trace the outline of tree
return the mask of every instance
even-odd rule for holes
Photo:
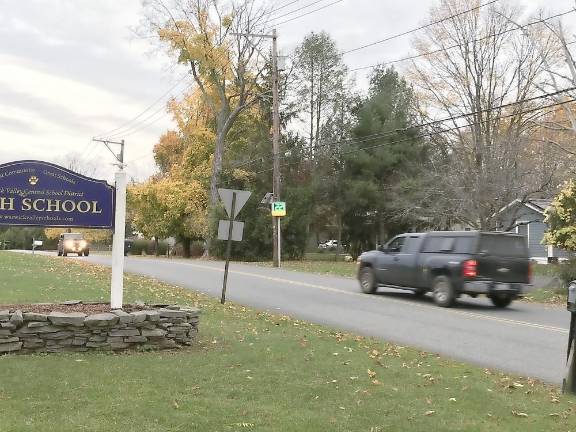
[[[323,138],[323,131],[332,114],[345,102],[344,92],[347,69],[333,39],[325,32],[316,33],[312,32],[304,38],[303,42],[296,48],[294,58],[294,85],[297,89],[295,94],[300,110],[306,114],[300,117],[308,124],[309,131],[308,136],[310,156],[314,157],[321,139]]]
[[[169,104],[168,108],[176,123],[178,130],[169,130],[162,136],[154,148],[155,160],[161,172],[147,181],[129,188],[128,198],[130,218],[135,227],[147,237],[162,238],[174,236],[182,243],[185,257],[190,256],[191,241],[205,239],[209,236],[208,217],[208,194],[212,165],[215,135],[209,124],[209,118],[201,93],[197,90],[192,90],[180,101],[173,100]]]
[[[147,7],[149,25],[176,58],[179,63],[187,66],[215,122],[215,141],[210,182],[209,209],[213,214],[218,201],[217,189],[222,169],[227,136],[238,117],[243,111],[252,106],[260,99],[260,80],[264,67],[257,55],[261,41],[245,37],[244,33],[262,33],[264,29],[266,10],[257,8],[253,0],[241,0],[228,2],[225,6],[214,0],[196,0],[192,1],[176,0],[150,0]]]
[[[411,128],[417,121],[417,103],[415,95],[408,83],[393,69],[376,68],[371,77],[369,93],[356,112],[357,123],[353,131],[354,141],[349,142],[342,150],[344,161],[340,187],[343,191],[340,203],[344,209],[343,219],[349,237],[352,241],[352,251],[354,255],[376,243],[383,243],[386,238],[398,231],[405,230],[410,225],[406,217],[398,218],[393,189],[405,176],[414,175],[419,164],[425,159],[425,148],[415,129]]]
[[[77,153],[70,153],[61,159],[60,164],[66,168],[74,172],[84,175],[88,177],[95,177],[98,171],[97,166],[90,162],[82,159],[81,155]]]
[[[132,221],[137,230],[141,231],[146,237],[153,237],[157,240],[173,235],[182,243],[185,257],[190,257],[191,241],[205,238],[207,231],[206,208],[206,196],[205,189],[199,182],[194,180],[185,182],[174,177],[156,178],[142,184],[133,186],[129,190],[129,201],[133,214]]]
[[[414,45],[421,57],[414,62],[410,75],[428,112],[449,120],[435,125],[435,129],[442,135],[434,140],[445,148],[439,152],[448,164],[436,166],[437,185],[444,189],[443,202],[452,209],[457,220],[481,229],[494,229],[494,215],[499,208],[516,198],[526,199],[537,194],[544,194],[553,188],[549,177],[530,176],[532,167],[522,163],[533,123],[543,112],[533,110],[547,103],[544,99],[527,102],[530,97],[541,93],[538,89],[543,77],[543,61],[549,53],[537,51],[515,28],[511,21],[519,15],[519,10],[506,5],[491,5],[463,14],[457,14],[471,6],[470,1],[456,0],[442,0],[439,6],[431,10],[432,20],[446,19],[442,24],[428,27]],[[480,7],[480,1],[474,0],[471,4]]]
[[[545,222],[548,226],[548,229],[544,236],[544,243],[563,249],[570,251],[576,251],[576,184],[573,180],[569,180],[565,184],[561,191],[555,198],[550,207],[545,212]]]
[[[85,239],[90,242],[102,242],[109,241],[112,236],[111,230],[105,229],[88,229],[66,228],[44,228],[44,234],[47,239],[55,240],[59,238],[60,234],[65,233],[71,232],[75,232],[82,233]]]
[[[44,229],[40,227],[15,227],[0,227],[0,249],[25,249],[30,250],[32,247],[33,240],[43,240],[45,248],[55,247],[55,242],[45,236]]]

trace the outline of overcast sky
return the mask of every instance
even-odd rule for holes
[[[139,39],[134,32],[142,17],[141,0],[0,0],[0,163],[25,159],[36,159],[62,163],[72,158],[78,159],[85,165],[96,165],[98,177],[111,179],[113,156],[100,144],[91,143],[91,138],[122,127],[111,134],[118,139],[125,138],[129,174],[140,181],[155,171],[151,150],[161,134],[171,125],[163,105],[169,95],[179,95],[188,83],[182,79],[185,70],[175,68],[168,59],[150,48],[148,40]],[[336,41],[340,49],[347,50],[417,27],[425,22],[430,8],[438,0],[344,0],[326,8],[278,27],[280,49],[287,54],[310,31],[327,30]],[[396,59],[410,54],[410,35],[344,56],[350,69]],[[525,0],[517,2],[526,6],[527,15],[542,7],[549,13],[564,11],[574,6],[574,0]],[[316,5],[280,19],[284,20],[335,2],[337,0],[324,0]],[[286,13],[315,1],[301,0],[277,13]],[[564,18],[569,28],[575,23],[576,12]],[[134,122],[125,125],[149,106],[153,106]],[[291,1],[279,0],[274,2],[281,6]],[[363,73],[357,79],[363,82]]]

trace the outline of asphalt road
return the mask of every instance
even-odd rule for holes
[[[374,295],[361,294],[356,280],[232,263],[229,276],[227,299],[237,303],[276,313],[286,314],[304,320],[441,354],[448,357],[504,371],[537,378],[556,384],[561,383],[565,370],[566,349],[570,315],[564,308],[514,302],[508,309],[495,309],[487,299],[463,297],[456,308],[446,309],[435,306],[429,296],[419,300],[412,293],[382,288]],[[129,257],[126,261],[126,272],[154,277],[159,280],[219,297],[222,283],[224,264],[217,262]],[[97,264],[110,265],[110,256],[91,256],[83,259]]]

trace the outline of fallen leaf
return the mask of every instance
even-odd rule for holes
[[[428,410],[430,411],[426,411],[424,414],[425,416],[429,416],[435,414],[435,411],[433,410]]]
[[[456,402],[457,401],[456,398],[450,398],[449,401],[452,402]]]
[[[528,417],[528,414],[523,412],[512,411],[512,414],[515,416],[520,417],[524,417],[522,418]]]
[[[369,369],[368,368],[367,372],[370,378],[375,378],[377,374],[375,374],[377,373],[373,371]]]

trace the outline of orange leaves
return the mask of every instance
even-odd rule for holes
[[[104,241],[110,239],[112,234],[110,230],[96,229],[75,229],[74,232],[79,232],[83,234],[85,239],[90,242]],[[43,231],[48,239],[57,239],[61,233],[67,232],[62,228],[47,228]]]

